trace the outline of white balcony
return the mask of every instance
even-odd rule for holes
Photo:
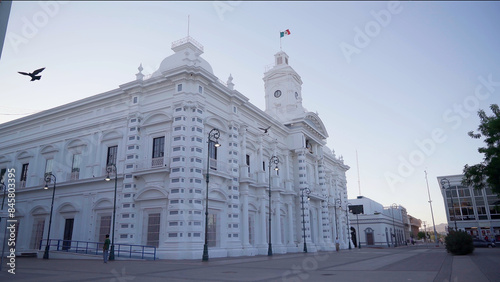
[[[136,166],[135,171],[143,171],[145,170],[163,168],[168,166],[165,157],[160,157],[158,158],[153,158],[137,162],[136,161]]]
[[[163,157],[158,157],[160,158],[152,158],[151,161],[151,168],[163,167],[165,163],[165,161]]]
[[[79,171],[73,171],[75,172],[68,173],[67,176],[67,181],[73,181],[78,180],[80,179],[79,175]]]

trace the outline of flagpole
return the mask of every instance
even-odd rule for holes
[[[280,51],[282,51],[282,45],[281,38],[282,40],[281,32],[279,29],[278,33],[280,36]]]

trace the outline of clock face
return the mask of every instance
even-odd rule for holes
[[[281,95],[282,94],[280,90],[277,90],[274,92],[274,96],[277,98],[279,98]]]
[[[298,92],[295,92],[295,98],[298,99],[299,97],[299,96]]]

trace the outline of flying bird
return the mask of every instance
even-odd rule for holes
[[[266,128],[263,128],[259,127],[259,129],[264,130],[264,133],[268,133],[268,129],[269,130],[271,126],[270,126]]]
[[[26,75],[31,77],[31,81],[40,80],[41,78],[41,76],[37,76],[37,74],[38,74],[44,70],[46,68],[42,68],[38,69],[32,72],[33,73],[17,72],[23,75]]]

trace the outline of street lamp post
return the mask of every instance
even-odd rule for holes
[[[111,246],[110,250],[109,259],[111,261],[115,260],[114,246],[115,230],[115,225],[116,205],[117,184],[117,169],[116,165],[112,163],[113,164],[109,164],[106,168],[107,174],[105,181],[110,181],[110,174],[113,170],[115,173],[114,196],[113,214],[112,223],[112,229]]]
[[[393,219],[393,233],[392,235],[394,239],[394,247],[397,247],[397,242],[396,233],[395,224],[394,213],[394,209],[398,207],[397,204],[393,203],[391,206],[392,215]]]
[[[441,179],[441,184],[443,187],[443,189],[447,189],[444,186],[445,183],[449,184],[448,185],[448,191],[449,189],[450,191],[450,195],[452,208],[453,209],[454,221],[455,231],[459,230],[457,228],[456,217],[456,213],[453,201],[453,196],[452,193],[454,192],[450,190],[451,189],[450,181],[446,178],[442,178],[444,179]]]
[[[304,245],[303,250],[306,254],[307,252],[306,237],[305,218],[304,198],[304,191],[308,196],[311,192],[309,188],[302,188],[301,190],[300,188],[301,194],[301,205],[302,213],[303,237]],[[309,200],[309,195],[308,198]]]
[[[50,237],[51,225],[53,209],[54,200],[56,188],[56,177],[54,174],[50,173],[46,173],[45,176],[44,181],[45,179],[45,184],[44,189],[46,190],[48,189],[48,185],[51,181],[53,177],[54,182],[53,187],[53,191],[51,204],[51,208],[49,218],[49,223],[47,236],[47,240],[43,257],[43,259],[49,259]]]
[[[274,170],[277,171],[279,170],[278,166],[279,162],[279,158],[278,157],[274,155],[270,157],[269,162],[269,237],[268,252],[268,256],[272,256],[273,255],[272,251],[271,234],[271,220],[272,216],[271,205],[271,166],[274,162],[275,166]]]
[[[348,244],[348,248],[351,249],[352,249],[351,244],[351,237],[349,221],[348,215],[349,213],[348,203],[346,203],[346,210],[347,222]]]
[[[205,233],[204,248],[202,257],[202,261],[209,261],[208,248],[208,206],[209,184],[210,159],[211,145],[213,142],[215,148],[222,146],[218,141],[220,136],[220,132],[217,128],[213,128],[209,133],[207,143],[207,160],[206,183],[206,199],[205,204],[206,208],[205,215]]]

